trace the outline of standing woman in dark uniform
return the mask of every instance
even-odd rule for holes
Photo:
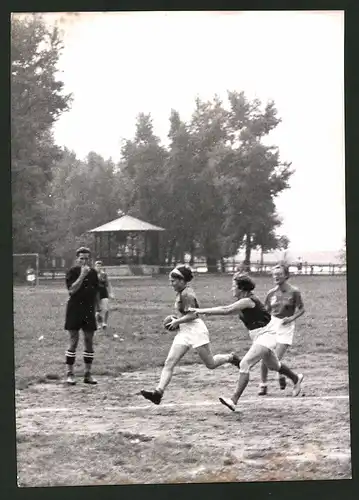
[[[94,357],[93,341],[94,333],[97,328],[95,314],[98,307],[99,296],[98,277],[97,273],[94,269],[90,267],[90,249],[81,246],[76,253],[77,261],[76,265],[70,268],[66,275],[66,284],[69,294],[66,310],[65,330],[69,332],[70,340],[70,344],[66,354],[67,377],[66,382],[70,385],[76,384],[73,371],[79,338],[79,330],[82,329],[84,336],[84,347],[83,358],[85,366],[84,382],[88,384],[96,384],[97,382],[91,375],[92,364]]]
[[[301,390],[301,383],[303,379],[303,375],[294,373],[291,369],[279,361],[275,353],[276,343],[276,330],[272,318],[259,299],[255,296],[253,292],[255,284],[249,276],[238,273],[234,275],[232,288],[233,294],[238,300],[230,305],[210,308],[189,308],[189,311],[193,313],[211,315],[220,315],[239,314],[239,317],[246,327],[253,342],[249,350],[240,362],[240,375],[236,390],[231,398],[220,397],[220,402],[229,408],[234,412],[238,401],[249,381],[249,372],[259,361],[263,360],[269,369],[276,371],[285,376],[291,379],[294,385],[292,395],[297,396]]]
[[[108,276],[103,266],[103,261],[95,261],[95,270],[97,271],[99,280],[99,286],[100,310],[97,316],[98,326],[106,330],[108,322],[109,312],[109,298],[114,298],[111,285],[109,281]],[[102,325],[100,322],[102,319]]]

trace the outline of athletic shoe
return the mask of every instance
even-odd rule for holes
[[[76,383],[76,381],[74,375],[72,373],[68,373],[67,375],[66,382],[68,385],[75,385]]]
[[[229,398],[226,398],[220,397],[219,400],[222,404],[226,406],[231,410],[234,412],[236,408],[236,406],[233,401]]]
[[[267,395],[267,387],[266,385],[262,385],[261,387],[260,385],[260,391],[259,389],[258,395],[262,396]]]
[[[279,379],[279,386],[281,390],[284,390],[285,389],[287,384],[286,379],[286,377],[282,376],[280,376]]]
[[[232,354],[231,352],[232,358],[229,362],[231,364],[232,364],[238,368],[239,368],[240,362],[241,360],[236,353],[233,352]]]
[[[146,399],[151,401],[152,402],[157,405],[159,405],[162,399],[163,394],[160,391],[156,390],[148,391],[150,390],[141,390],[140,392],[142,396]]]
[[[298,374],[298,380],[296,384],[295,384],[293,388],[292,395],[294,397],[298,396],[300,394],[302,387],[301,389],[301,384],[303,380],[304,376],[303,374]]]
[[[93,385],[97,384],[97,380],[93,378],[91,374],[85,374],[84,377],[84,383]]]

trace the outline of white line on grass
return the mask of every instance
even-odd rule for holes
[[[244,399],[240,401],[240,405],[244,404],[259,403],[262,405],[269,403],[281,401],[292,402],[299,402],[329,400],[348,400],[350,396],[343,395],[331,396],[313,396],[290,398],[292,397],[278,397],[262,398]],[[44,408],[25,408],[16,410],[18,416],[30,414],[52,413],[61,412],[67,412],[72,413],[79,410],[76,408],[42,407]],[[220,406],[220,403],[216,401],[198,401],[200,402],[176,403],[164,403],[158,406],[159,409],[172,408],[183,408],[211,406]],[[99,409],[106,411],[136,411],[154,409],[156,405],[129,406],[122,406],[104,407]],[[83,409],[82,412],[94,412],[97,408],[95,407]]]

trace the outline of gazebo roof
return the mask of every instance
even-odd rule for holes
[[[131,232],[156,231],[164,231],[165,229],[137,219],[128,215],[125,215],[121,217],[96,228],[87,231],[91,233],[112,232],[128,231]]]

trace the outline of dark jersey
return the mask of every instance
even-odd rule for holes
[[[194,292],[191,288],[186,288],[181,291],[177,293],[175,305],[176,312],[180,313],[182,316],[188,313],[188,308],[190,307],[199,308],[199,305],[196,296]]]
[[[71,295],[70,294],[69,303],[72,304],[76,304],[84,306],[88,306],[92,308],[95,302],[96,296],[99,291],[99,281],[97,273],[94,269],[90,269],[87,275],[84,279],[78,291]],[[80,275],[81,270],[81,266],[75,266],[70,268],[66,276],[66,285],[69,290],[70,286],[77,280]]]
[[[104,271],[100,271],[102,272],[98,272],[99,284],[99,286],[101,289],[109,287],[108,286],[108,280],[107,273]]]
[[[258,298],[253,295],[249,297],[255,304],[254,308],[247,308],[242,310],[240,316],[239,316],[249,331],[266,326],[271,320],[271,316],[262,303]]]
[[[99,284],[99,298],[101,299],[108,298],[109,294],[108,290],[109,284],[107,274],[106,272],[102,270],[103,271],[98,272]]]

